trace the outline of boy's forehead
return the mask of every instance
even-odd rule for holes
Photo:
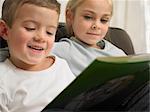
[[[40,6],[33,4],[26,3],[24,4],[19,7],[18,8],[16,12],[16,16],[18,14],[22,14],[22,13],[27,15],[31,13],[33,13],[33,15],[35,15],[39,13],[43,14],[44,15],[49,14],[47,13],[51,14],[52,12],[56,12],[56,15],[59,15],[56,10],[49,8]]]
[[[16,8],[20,7],[18,6],[22,6],[22,5],[27,3],[30,4],[35,4],[39,6],[53,8],[58,11],[60,10],[60,3],[56,1],[58,0],[2,0],[1,4],[2,2],[3,4],[2,5],[3,9],[13,9],[15,12]]]
[[[25,4],[21,6],[18,10],[16,14],[16,19],[18,19],[24,21],[30,21],[28,20],[33,21],[35,21],[44,23],[51,24],[56,23],[54,24],[58,23],[58,20],[59,16],[56,10],[52,10],[52,9],[39,6],[38,6],[31,4]]]

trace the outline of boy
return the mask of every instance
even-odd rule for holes
[[[10,55],[4,62],[0,63],[0,69],[1,67],[0,76],[0,111],[5,112],[39,112],[59,94],[75,77],[71,72],[66,62],[63,60],[55,56],[47,56],[52,48],[54,42],[58,21],[60,10],[60,4],[55,0],[5,0],[3,4],[2,11],[2,19],[0,22],[1,35],[7,41],[9,49]]]

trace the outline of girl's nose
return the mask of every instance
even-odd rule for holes
[[[94,31],[97,27],[97,25],[96,24],[92,24],[92,27],[91,27]]]
[[[91,27],[94,31],[95,30],[100,29],[102,25],[100,21],[99,20],[94,22],[93,23]]]

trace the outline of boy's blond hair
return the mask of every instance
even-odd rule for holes
[[[54,10],[58,13],[59,16],[60,12],[60,3],[57,2],[57,0],[5,0],[2,7],[2,20],[6,22],[6,23],[11,29],[14,20],[16,16],[16,11],[17,13],[18,8],[27,3],[28,4],[32,4],[37,6],[44,7]]]
[[[76,9],[84,2],[86,2],[86,0],[69,0],[66,7],[66,14],[69,9],[72,13],[75,13]],[[72,30],[72,26],[68,24],[67,19],[67,13],[66,15],[66,27],[69,35],[72,36],[74,35]],[[113,1],[111,0],[107,0],[110,5],[111,9],[111,16],[113,13]]]

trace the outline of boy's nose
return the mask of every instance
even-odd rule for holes
[[[44,42],[46,41],[45,38],[44,34],[40,33],[39,33],[34,37],[34,41],[43,43]]]

